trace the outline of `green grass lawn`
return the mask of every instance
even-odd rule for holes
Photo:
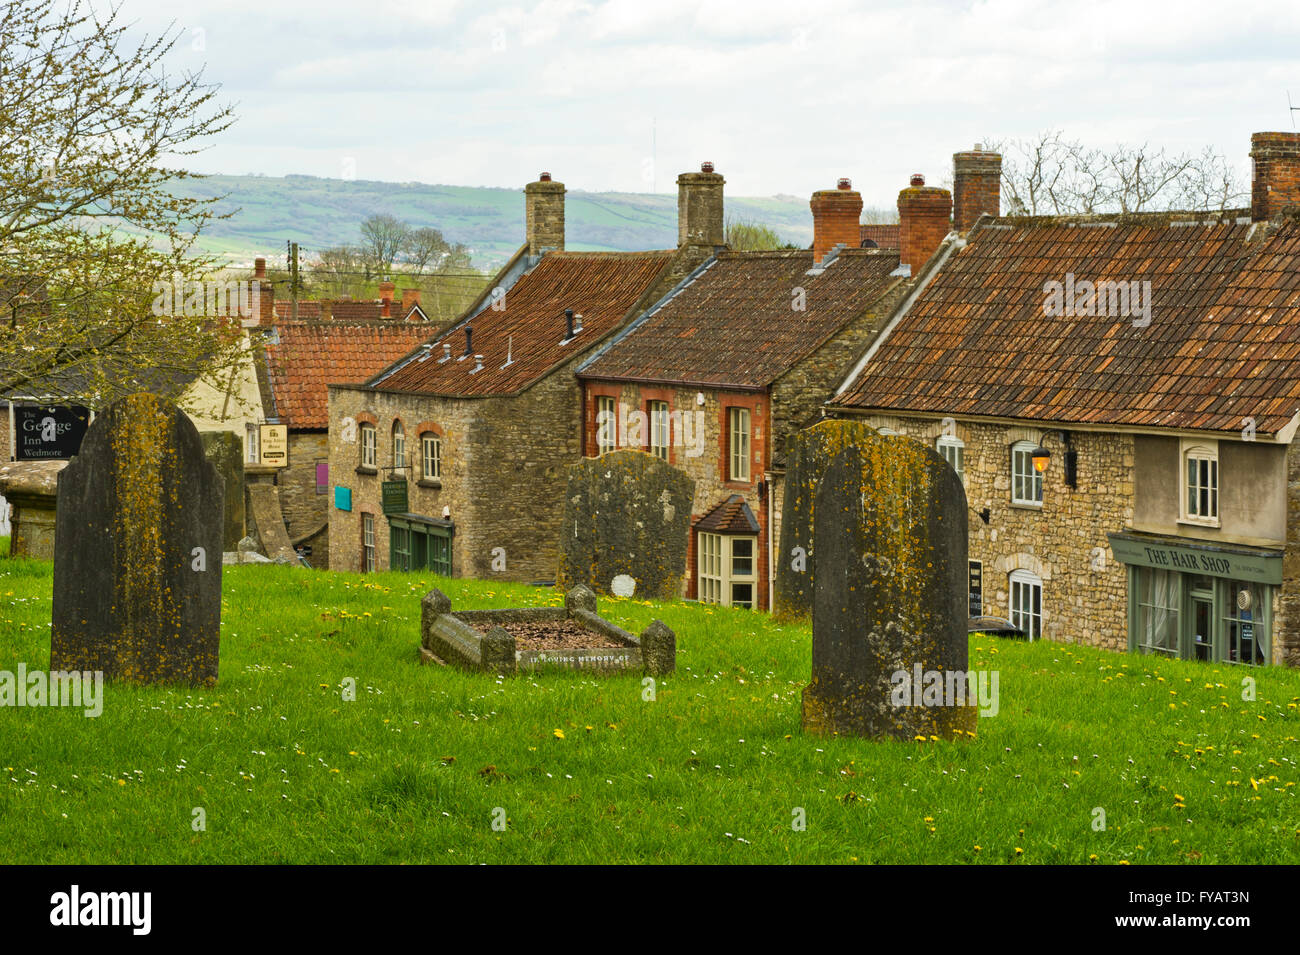
[[[818,739],[800,731],[800,692],[810,673],[810,631],[745,611],[601,598],[601,613],[633,631],[659,616],[678,633],[678,671],[658,682],[655,701],[645,701],[640,675],[553,674],[506,679],[417,664],[420,596],[440,585],[459,609],[561,603],[556,590],[403,574],[345,575],[263,566],[225,567],[220,683],[212,689],[106,687],[103,714],[92,720],[70,709],[0,707],[0,863],[503,862],[1300,863],[1300,672],[1271,668],[1257,671],[1122,655],[1078,646],[972,638],[971,667],[1000,672],[1000,713],[980,720],[977,738],[955,743]],[[48,667],[52,567],[47,562],[0,561],[0,670]],[[1241,679],[1257,678],[1257,698],[1243,702]],[[505,832],[491,827],[498,806],[509,820]],[[347,677],[356,681],[356,701],[342,699]],[[205,811],[206,831],[194,831],[195,808]],[[802,809],[806,830],[791,825]]]

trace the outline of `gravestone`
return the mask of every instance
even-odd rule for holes
[[[566,500],[559,541],[560,559],[558,584],[566,590],[581,583],[598,592],[610,593],[616,579],[619,592],[631,591],[648,599],[675,599],[680,597],[686,562],[695,480],[651,454],[624,449],[583,461],[568,468]]]
[[[936,452],[908,437],[872,435],[835,454],[822,479],[814,501],[814,529],[819,551],[813,601],[812,681],[803,692],[803,727],[810,733],[912,739],[918,736],[952,738],[974,731],[977,715],[974,680],[967,691],[967,523],[965,491],[955,472]]]
[[[53,599],[51,671],[89,670],[134,683],[215,684],[218,670],[224,488],[216,468],[206,460],[198,431],[182,411],[154,395],[139,393],[115,402],[91,424],[78,455],[59,476]]]
[[[223,551],[237,551],[240,540],[245,536],[245,510],[244,461],[241,441],[238,435],[228,431],[201,432],[205,455],[216,468],[222,480],[225,505],[222,547]]]
[[[817,488],[832,459],[847,447],[864,446],[879,433],[861,422],[829,419],[795,433],[787,442],[785,486],[782,506],[774,588],[774,616],[783,619],[806,617],[812,612],[814,571],[814,501]]]

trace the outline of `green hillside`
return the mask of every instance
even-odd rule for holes
[[[463,243],[473,250],[475,266],[486,267],[501,263],[520,246],[524,232],[523,189],[452,186],[331,179],[299,175],[282,177],[216,175],[177,183],[173,189],[178,195],[205,197],[228,196],[217,207],[222,212],[238,210],[232,217],[214,223],[204,232],[206,249],[243,261],[258,253],[274,256],[282,254],[287,239],[298,240],[308,258],[321,249],[357,241],[359,223],[374,213],[390,213],[417,227],[438,227],[449,241]],[[582,250],[633,250],[674,247],[676,243],[676,196],[667,194],[595,193],[569,190],[566,205],[567,247]],[[811,218],[806,197],[780,196],[764,198],[727,197],[727,216],[760,222],[773,228],[784,240],[805,246],[811,242]]]

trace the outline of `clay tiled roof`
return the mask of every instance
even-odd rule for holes
[[[374,321],[396,321],[405,319],[414,306],[403,312],[401,300],[392,300],[390,304],[390,314],[386,319],[382,314],[382,302],[378,300],[335,300],[330,302],[330,320],[339,322]],[[298,318],[302,321],[315,321],[321,318],[321,301],[300,301],[298,307]],[[292,303],[286,300],[276,300],[274,306],[277,321],[290,319]],[[414,320],[419,320],[418,314]]]
[[[697,522],[694,529],[707,532],[722,534],[758,534],[760,529],[752,511],[741,495],[733,494],[725,501],[715,507]]]
[[[679,382],[694,385],[764,387],[816,349],[844,325],[865,312],[883,292],[901,281],[889,274],[899,266],[898,254],[873,250],[844,249],[818,274],[807,274],[814,264],[812,251],[724,252],[686,288],[619,338],[578,371],[581,377]],[[804,310],[795,310],[796,289],[803,289]]]
[[[298,306],[298,320],[315,320],[320,318],[320,301],[299,301]],[[292,313],[292,302],[287,299],[273,302],[276,316],[279,321],[289,319]]]
[[[427,356],[414,357],[367,383],[373,387],[387,391],[462,396],[515,394],[543,378],[550,370],[585,350],[621,324],[629,312],[667,267],[673,255],[672,251],[631,253],[549,252],[503,294],[501,311],[487,307],[470,320],[463,320],[435,339]],[[582,316],[583,329],[569,344],[561,344],[566,334],[566,308]],[[472,327],[473,354],[460,361],[466,345],[465,325]],[[444,341],[451,346],[452,361],[440,361]],[[474,354],[483,355],[483,370],[471,374],[476,365]]]
[[[861,238],[864,244],[869,240],[875,242],[877,247],[884,249],[891,249],[896,250],[900,248],[899,233],[900,228],[899,224],[862,224],[860,228]]]
[[[432,333],[428,325],[401,322],[381,323],[305,322],[278,323],[274,332],[279,344],[271,344],[275,337],[268,337],[265,343],[267,370],[274,401],[274,413],[293,429],[323,429],[328,427],[327,384],[360,382],[410,352]]]
[[[1300,408],[1300,224],[1258,225],[1232,218],[1199,223],[1169,215],[1138,215],[1109,220],[1001,219],[973,233],[970,245],[954,254],[834,402],[860,408],[1054,421],[1239,432],[1250,417],[1259,432],[1276,433]],[[1065,282],[1068,273],[1078,280],[1151,282],[1150,323],[1141,328],[1144,318],[1045,315],[1045,283]]]

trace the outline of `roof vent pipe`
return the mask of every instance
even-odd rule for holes
[[[566,336],[566,340],[574,338],[574,313],[573,309],[566,309],[565,313],[567,333]]]
[[[472,327],[467,325],[465,328],[465,333],[466,339],[465,350],[461,358],[467,357],[473,354],[472,345]]]

